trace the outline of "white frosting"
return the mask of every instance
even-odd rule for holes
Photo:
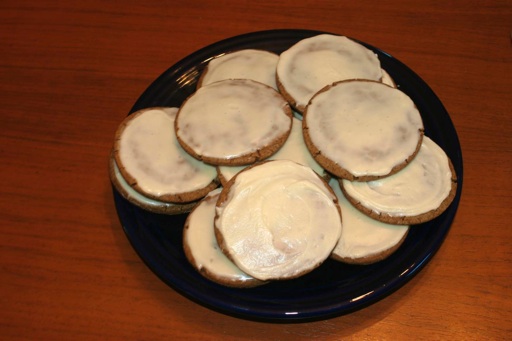
[[[288,94],[296,101],[297,105],[305,107],[312,96],[325,86],[337,81],[349,79],[369,79],[379,81],[382,76],[379,59],[374,52],[346,37],[324,34],[301,40],[281,54],[277,67],[278,78]]]
[[[381,81],[382,83],[392,87],[395,88],[397,87],[396,84],[393,79],[389,74],[388,72],[383,69],[382,70],[382,79]]]
[[[276,68],[279,57],[278,55],[267,51],[250,49],[246,49],[222,55],[211,60],[209,63],[205,73],[202,77],[202,86],[221,80],[232,79],[249,79],[260,82],[272,87],[277,90],[276,79]]]
[[[302,122],[298,119],[294,117],[293,120],[292,129],[287,140],[280,150],[269,158],[269,160],[291,160],[303,165],[311,167],[316,172],[322,176],[325,175],[325,171],[316,161],[308,150],[304,142],[302,130]],[[223,178],[228,181],[247,166],[220,166],[218,169]]]
[[[215,236],[214,229],[215,205],[222,188],[218,188],[209,193],[188,216],[187,221],[188,228],[184,230],[184,242],[189,248],[195,262],[194,266],[199,269],[205,269],[210,273],[222,279],[222,281],[246,281],[254,278],[244,273],[226,257],[219,247]]]
[[[226,248],[236,265],[246,273],[261,280],[292,278],[309,271],[325,260],[330,254],[340,236],[342,225],[335,196],[317,174],[308,167],[286,160],[277,160],[264,163],[239,173],[234,183],[229,190],[228,198],[222,205],[217,207],[218,216],[215,225],[222,235]]]
[[[338,198],[342,213],[343,221],[343,232],[333,252],[337,256],[342,258],[359,259],[375,255],[390,249],[399,243],[408,231],[409,226],[387,224],[373,219],[362,213],[353,206],[349,202],[342,193],[337,179],[332,179],[329,183]]]
[[[348,195],[357,200],[365,207],[377,213],[384,213],[394,216],[414,216],[437,209],[448,196],[451,190],[451,184],[452,174],[447,156],[441,148],[429,138],[424,136],[420,151],[407,167],[393,175],[379,180],[367,182],[351,182],[343,179],[342,184]]]
[[[149,206],[155,208],[155,209],[160,208],[165,205],[166,206],[178,206],[175,204],[161,201],[147,197],[141,194],[135,190],[128,184],[122,175],[117,165],[114,160],[114,162],[112,162],[113,166],[114,175],[118,183],[127,194],[128,196],[132,198],[136,201],[145,205],[145,206]]]
[[[197,160],[186,153],[178,143],[173,129],[177,108],[155,108],[140,112],[134,117],[128,120],[118,142],[118,151],[122,166],[136,181],[141,190],[145,193],[157,196],[190,192],[205,188],[217,177],[216,169]]]
[[[421,117],[412,100],[401,91],[378,82],[370,81],[347,81],[336,84],[327,90],[316,95],[308,106],[305,117],[311,142],[320,150],[322,154],[355,176],[384,176],[390,173],[393,167],[401,164],[415,152],[421,137],[421,132],[423,125]]]
[[[183,104],[179,111],[176,123],[177,134],[181,141],[200,156],[233,160],[254,153],[288,133],[291,128],[291,117],[285,114],[289,107],[287,102],[273,89],[255,81],[238,79],[219,81],[200,88]]]

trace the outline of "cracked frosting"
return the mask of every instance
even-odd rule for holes
[[[233,260],[236,265],[246,273],[261,280],[294,278],[310,271],[322,263],[330,254],[339,238],[342,228],[340,212],[336,197],[331,188],[310,168],[288,160],[277,160],[262,163],[240,172],[232,182],[230,186],[225,188],[224,199],[219,199],[215,224],[217,238],[224,252]]]

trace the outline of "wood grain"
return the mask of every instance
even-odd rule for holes
[[[0,239],[0,333],[3,339],[201,339],[205,340],[294,339],[348,340],[417,339],[508,339],[512,334],[512,232],[509,221],[512,204],[512,82],[512,49],[511,44],[512,2],[483,0],[476,5],[463,1],[438,2],[382,1],[217,1],[127,1],[120,3],[95,0],[65,2],[4,0],[0,5],[0,148],[1,210]],[[445,243],[425,269],[399,291],[369,307],[352,314],[318,322],[295,324],[271,324],[241,320],[220,314],[193,303],[165,285],[143,263],[127,241],[116,215],[107,170],[107,160],[116,127],[146,87],[168,67],[199,48],[238,34],[276,28],[300,28],[322,30],[354,37],[387,51],[421,76],[441,99],[454,122],[461,143],[464,161],[464,184],[458,213]]]

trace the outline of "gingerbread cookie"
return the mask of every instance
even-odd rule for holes
[[[218,201],[215,222],[215,231],[218,242],[224,252],[241,270],[255,278],[262,280],[278,280],[296,278],[315,269],[330,255],[338,240],[342,229],[340,209],[335,194],[325,181],[310,168],[288,160],[276,160],[263,162],[247,168],[235,176],[222,191]]]
[[[127,117],[118,128],[114,145],[114,158],[122,176],[131,187],[144,196],[159,201],[181,204],[196,201],[218,186],[218,181],[215,167],[203,163],[190,156],[182,149],[177,141],[174,131],[174,122],[178,108],[164,108],[160,107],[143,109]]]
[[[109,160],[109,173],[111,182],[118,192],[127,200],[133,204],[145,210],[156,213],[171,215],[187,213],[191,211],[198,202],[193,202],[181,204],[177,204],[173,203],[156,200],[145,196],[140,193],[127,183],[120,172],[112,152],[112,154]]]
[[[374,181],[366,182],[356,182],[345,180],[340,180],[341,187],[348,200],[359,210],[373,218],[383,222],[395,224],[419,224],[434,219],[446,210],[455,197],[457,185],[457,179],[452,163],[443,150],[433,141],[425,136],[419,153],[409,165],[399,172],[389,177]]]
[[[423,133],[423,124],[420,114],[412,100],[404,93],[380,82],[363,80],[349,80],[335,83],[318,92],[311,100],[306,109],[303,121],[304,138],[308,148],[320,165],[338,177],[351,180],[366,181],[385,177],[398,171],[406,166],[409,161],[413,159],[421,145]]]
[[[215,209],[217,200],[222,188],[217,188],[210,193],[203,199],[199,203],[188,216],[184,226],[183,237],[183,243],[185,255],[193,267],[197,269],[203,276],[215,282],[226,286],[244,288],[252,287],[264,284],[264,282],[257,280],[243,272],[226,257],[220,249],[217,243],[214,231],[214,225]]]
[[[217,165],[245,165],[267,158],[276,152],[285,142],[290,132],[292,123],[292,113],[289,105],[279,93],[270,87],[258,82],[250,80],[237,79],[219,81],[200,88],[183,103],[179,110],[175,123],[175,128],[178,140],[185,150],[196,158],[210,164]]]
[[[336,179],[332,179],[329,183],[336,195],[342,212],[343,222],[343,231],[337,244],[332,253],[331,258],[346,263],[364,265],[371,264],[382,260],[388,257],[398,249],[405,239],[409,230],[409,226],[405,225],[394,225],[381,222],[371,218],[356,209],[344,196]]]
[[[297,111],[302,113],[313,95],[326,86],[338,81],[349,79],[367,79],[380,81],[382,77],[380,62],[376,54],[362,45],[347,37],[327,34],[323,34],[301,40],[280,55],[277,67],[277,83],[279,90]]]
[[[250,49],[246,49],[223,54],[211,60],[201,74],[197,84],[197,89],[203,86],[217,81],[229,79],[249,79],[263,83],[277,90],[276,79],[276,68],[279,56],[272,52],[262,50]]]
[[[268,160],[291,160],[303,165],[311,167],[311,168],[325,179],[328,180],[329,176],[327,172],[316,161],[306,147],[302,132],[302,122],[298,119],[294,117],[293,120],[292,129],[290,134],[284,145],[273,155]],[[219,166],[217,169],[220,181],[223,186],[233,177],[247,166]]]

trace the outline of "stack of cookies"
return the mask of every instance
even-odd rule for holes
[[[272,281],[297,278],[313,270],[329,258],[351,264],[371,264],[386,258],[400,247],[412,225],[423,223],[440,215],[452,203],[456,190],[456,175],[449,159],[442,149],[424,134],[422,118],[413,101],[397,87],[373,51],[346,37],[324,34],[299,41],[280,55],[265,51],[248,49],[225,54],[211,60],[199,78],[196,91],[178,108],[148,108],[128,116],[118,129],[110,163],[111,180],[120,193],[134,204],[153,212],[168,214],[189,213],[184,228],[183,239],[185,254],[192,265],[203,275],[213,281],[230,287],[252,287]]]

